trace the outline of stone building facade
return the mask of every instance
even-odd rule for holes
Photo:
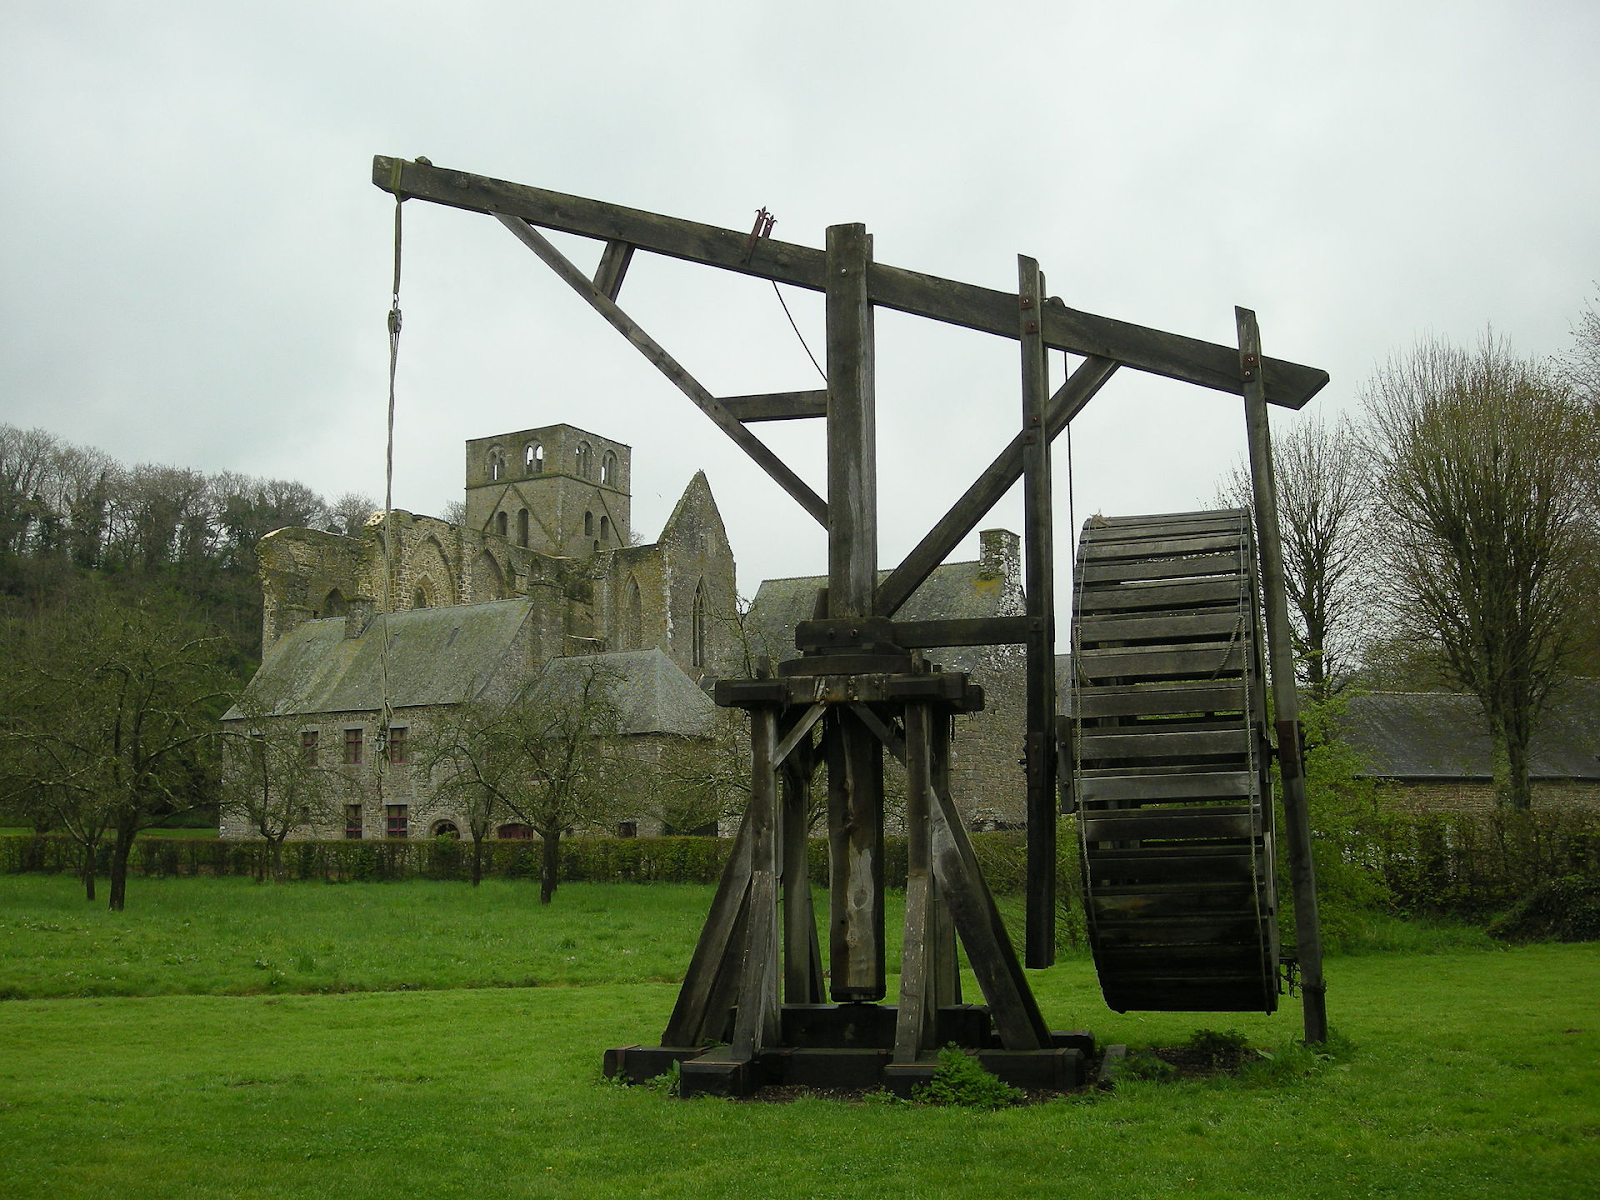
[[[699,681],[743,670],[744,652],[737,636],[734,560],[720,515],[703,472],[692,478],[655,543],[632,545],[628,447],[565,424],[470,441],[467,445],[466,525],[400,511],[374,515],[355,538],[306,529],[281,529],[263,538],[258,550],[264,597],[262,666],[246,691],[252,706],[296,727],[311,751],[349,768],[364,793],[358,807],[347,806],[343,825],[300,830],[301,836],[429,836],[463,827],[460,817],[433,802],[425,781],[412,777],[406,749],[442,708],[477,699],[508,699],[568,659],[597,657],[613,680],[635,752],[649,758],[666,739],[701,737],[716,714]],[[252,837],[240,814],[223,812],[221,835]],[[239,728],[246,715],[235,707],[223,719]]]

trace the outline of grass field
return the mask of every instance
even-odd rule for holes
[[[710,889],[568,885],[541,911],[526,884],[253,885],[237,880],[141,880],[124,915],[85,906],[68,878],[0,876],[0,988],[16,998],[0,1005],[0,1195],[120,1197],[490,1195],[572,1197],[1417,1196],[1594,1197],[1600,1167],[1600,947],[1455,948],[1450,939],[1420,935],[1413,944],[1441,953],[1374,953],[1331,960],[1329,1013],[1356,1049],[1314,1071],[1207,1083],[1126,1083],[1115,1092],[990,1113],[811,1100],[784,1105],[676,1100],[603,1082],[597,1066],[603,1048],[658,1038]],[[1103,1041],[1172,1045],[1200,1025],[1237,1027],[1262,1046],[1282,1046],[1298,1031],[1296,1005],[1276,1015],[1110,1014],[1099,1000],[1087,960],[1075,957],[1033,978],[1051,1024],[1092,1028]]]

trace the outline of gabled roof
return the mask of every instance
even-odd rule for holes
[[[1374,693],[1351,698],[1345,725],[1347,739],[1365,756],[1368,776],[1395,779],[1458,779],[1489,780],[1492,776],[1490,739],[1482,709],[1475,697],[1445,693]],[[1536,779],[1600,779],[1600,680],[1581,680],[1572,682],[1547,708],[1530,745],[1530,773]]]
[[[373,617],[360,636],[347,639],[345,617],[303,622],[272,645],[246,693],[275,715],[378,710],[384,692],[383,677],[386,669],[388,701],[393,708],[456,702],[477,695],[498,672],[528,670],[527,666],[511,660],[518,636],[532,614],[532,603],[524,598],[477,604],[409,610]],[[389,641],[387,664],[382,661],[384,629]],[[235,706],[222,719],[237,719],[243,715]]]
[[[576,693],[587,671],[601,670],[618,711],[620,734],[666,733],[692,737],[705,734],[718,709],[709,697],[660,648],[651,649],[552,659],[546,666],[534,688],[536,692]]]

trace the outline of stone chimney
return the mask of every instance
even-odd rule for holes
[[[1020,536],[1006,529],[989,529],[980,532],[980,576],[986,578],[998,578],[1020,583]]]
[[[344,637],[348,639],[361,637],[375,614],[375,601],[370,597],[357,595],[349,598],[345,619]]]

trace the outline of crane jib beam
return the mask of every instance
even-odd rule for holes
[[[750,234],[417,162],[377,155],[373,164],[373,184],[394,194],[473,211],[516,217],[543,228],[589,237],[816,291],[825,286],[825,255],[822,250],[769,238],[750,239]],[[1130,368],[1241,396],[1237,349],[1076,310],[1052,300],[1041,308],[1044,345],[1074,354],[1102,356]],[[868,298],[872,304],[1008,338],[1017,339],[1017,295],[874,262],[868,274]],[[1264,397],[1273,404],[1299,409],[1329,381],[1326,371],[1284,360],[1263,359]]]

